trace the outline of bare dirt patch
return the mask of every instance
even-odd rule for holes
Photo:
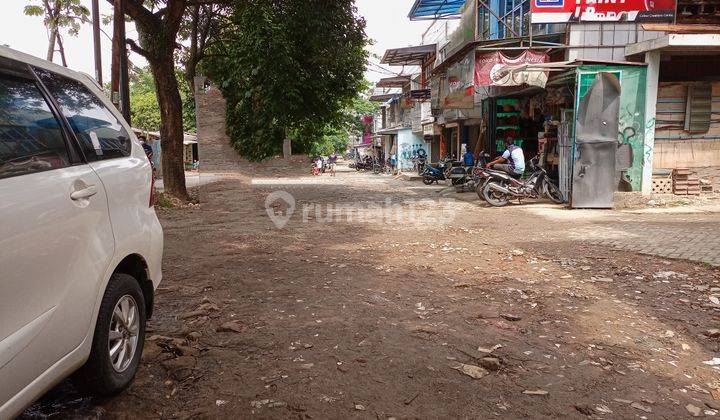
[[[598,246],[566,233],[573,228],[604,223],[609,216],[580,213],[553,220],[525,207],[490,209],[473,200],[455,202],[456,217],[449,224],[334,220],[324,223],[313,215],[304,224],[299,209],[284,229],[276,229],[267,216],[264,199],[271,190],[289,191],[301,205],[351,203],[362,207],[388,199],[400,206],[418,206],[407,199],[438,199],[440,190],[381,176],[341,172],[336,180],[309,177],[302,162],[292,171],[255,168],[252,173],[202,187],[200,206],[158,210],[166,233],[165,279],[157,293],[155,316],[149,323],[148,342],[137,379],[127,392],[110,400],[82,399],[64,384],[26,413],[30,417],[52,414],[115,418],[157,417],[304,418],[473,418],[640,417],[682,418],[699,408],[701,415],[715,415],[720,407],[718,368],[704,363],[720,355],[720,340],[710,334],[720,323],[718,308],[708,299],[720,285],[717,270],[705,265],[644,256]],[[625,216],[634,226],[675,216]],[[420,211],[435,217],[439,209],[426,206]]]

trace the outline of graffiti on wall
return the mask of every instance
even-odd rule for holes
[[[647,120],[645,127],[645,137],[646,139],[650,138],[654,138],[654,135],[656,120],[655,116]],[[644,146],[644,160],[643,164],[647,166],[648,165],[652,165],[653,153],[653,147],[646,142]]]
[[[647,151],[645,145],[645,139],[648,128],[645,119],[645,91],[646,69],[642,67],[630,66],[613,66],[592,65],[580,67],[579,90],[579,96],[581,100],[598,72],[610,72],[616,74],[621,84],[620,110],[618,132],[618,143],[629,145],[630,154],[629,158],[630,162],[629,168],[624,173],[632,191],[640,191],[642,181],[642,168],[647,162]]]
[[[400,169],[408,171],[413,169],[414,159],[418,154],[426,154],[427,150],[425,149],[426,145],[423,138],[414,134],[409,130],[404,130],[398,133],[398,143],[397,156]]]

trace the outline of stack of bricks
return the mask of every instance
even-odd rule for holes
[[[700,181],[695,173],[686,168],[678,168],[673,171],[673,193],[677,195],[699,195],[701,191]]]

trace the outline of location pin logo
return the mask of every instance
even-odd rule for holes
[[[271,193],[266,197],[265,204],[266,211],[269,217],[278,229],[282,229],[289,221],[295,209],[296,205],[294,197],[289,193],[285,191],[276,191]],[[285,213],[279,213],[275,212],[276,202],[283,201],[286,205],[286,209]]]

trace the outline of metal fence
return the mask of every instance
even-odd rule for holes
[[[558,127],[558,142],[557,146],[558,150],[559,168],[559,188],[566,202],[569,200],[572,182],[572,150],[571,121],[565,120]]]

